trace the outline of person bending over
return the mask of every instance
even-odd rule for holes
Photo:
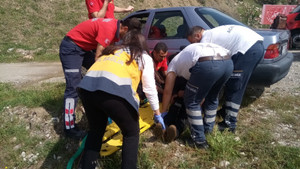
[[[136,90],[140,80],[143,82],[143,90],[149,100],[152,109],[154,113],[154,117],[155,121],[164,124],[160,114],[159,105],[155,84],[153,63],[151,57],[146,53],[147,49],[146,42],[144,36],[137,31],[129,31],[124,38],[122,45],[108,47],[103,52],[103,54],[91,67],[80,83],[79,88],[80,97],[85,108],[90,130],[89,130],[81,162],[82,168],[95,168],[97,159],[98,159],[102,144],[102,140],[105,132],[108,116],[120,127],[123,136],[122,159],[121,167],[125,169],[133,169],[137,168],[137,158],[139,138],[139,99]]]

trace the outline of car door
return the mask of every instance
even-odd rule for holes
[[[147,44],[151,52],[154,47],[158,42],[162,42],[166,43],[169,49],[169,55],[179,52],[181,48],[182,48],[190,44],[186,38],[186,35],[188,31],[189,27],[187,22],[186,15],[181,8],[177,8],[169,10],[171,9],[166,10],[162,9],[145,11],[146,12],[139,12],[128,17],[134,17],[139,18],[143,24],[142,32],[145,36],[147,40]],[[144,20],[147,18],[147,21]]]
[[[153,17],[151,17],[150,26],[147,33],[145,35],[147,38],[148,48],[153,49],[155,45],[159,42],[163,42],[166,43],[169,49],[169,55],[179,52],[181,48],[182,48],[188,45],[189,43],[186,38],[186,37],[189,27],[187,22],[183,11],[179,9],[163,11],[158,10],[153,13]]]

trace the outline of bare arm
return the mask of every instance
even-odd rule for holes
[[[105,49],[102,45],[98,43],[95,56],[95,61],[102,55],[102,51]]]
[[[131,12],[133,11],[134,7],[132,6],[128,6],[127,8],[123,8],[115,6],[114,12],[118,13]]]
[[[167,71],[162,71],[163,78],[166,78],[167,74]]]
[[[110,0],[105,0],[101,9],[97,12],[94,12],[90,15],[94,18],[104,18],[105,15],[107,10],[108,4],[112,1]]]
[[[168,110],[172,97],[172,93],[174,86],[176,78],[176,76],[177,76],[175,72],[169,72],[166,77],[165,84],[164,92],[163,94],[162,107],[162,111],[160,112],[166,112]]]

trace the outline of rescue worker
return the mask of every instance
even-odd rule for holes
[[[88,133],[81,163],[83,169],[88,168],[95,168],[101,147],[102,143],[102,138],[105,132],[108,116],[118,125],[121,130],[123,135],[122,158],[122,163],[121,165],[123,169],[133,169],[137,168],[137,158],[139,138],[139,99],[136,90],[141,79],[143,83],[143,89],[149,101],[154,114],[154,118],[156,122],[163,123],[159,109],[159,103],[155,84],[153,62],[150,56],[146,53],[147,47],[145,39],[143,35],[137,31],[133,30],[128,32],[125,36],[122,45],[114,46],[110,46],[103,51],[103,55],[92,66],[79,84],[80,96],[85,109],[90,128]]]
[[[126,8],[115,6],[114,1],[115,0],[85,0],[88,12],[88,15],[89,19],[96,18],[115,18],[114,13],[121,13],[132,12],[134,8],[133,6],[129,6]]]
[[[215,118],[218,106],[218,96],[219,92],[232,73],[233,65],[228,50],[218,45],[211,43],[195,43],[187,46],[181,52],[175,56],[169,64],[163,96],[162,108],[162,112],[167,112],[171,101],[172,93],[176,77],[179,76],[184,78],[188,81],[185,88],[184,95],[184,103],[191,132],[192,139],[196,147],[205,149],[209,148],[209,145],[204,134],[212,132],[215,121]],[[172,129],[166,129],[167,135],[173,136],[173,137],[177,135],[176,130]],[[205,100],[201,108],[200,104],[205,98]],[[204,114],[204,118],[202,118],[202,113]],[[172,132],[174,133],[167,133]]]
[[[223,121],[220,123],[218,125],[220,131],[228,130],[235,133],[238,113],[246,87],[253,71],[256,67],[263,57],[264,52],[263,41],[263,37],[258,34],[252,30],[246,27],[237,25],[224,25],[208,30],[204,30],[202,27],[198,26],[193,27],[188,33],[188,40],[192,43],[198,42],[205,43],[214,43],[219,45],[227,49],[231,52],[234,65],[234,69],[232,74],[225,86],[224,94],[225,98],[225,103],[222,108],[218,113],[223,117]]]
[[[75,110],[78,98],[78,93],[77,95],[76,89],[82,77],[81,72],[81,68],[82,66],[88,69],[102,53],[103,49],[109,45],[114,43],[124,36],[127,31],[133,29],[141,30],[141,24],[136,18],[124,20],[124,21],[108,18],[110,19],[96,18],[82,22],[69,31],[63,39],[61,43],[59,53],[66,81],[66,87],[64,95],[64,111],[63,115],[64,123],[64,129],[66,136],[76,139],[82,139],[86,133],[78,128],[75,123]],[[96,49],[96,52],[92,51]]]

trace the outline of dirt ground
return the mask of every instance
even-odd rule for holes
[[[29,85],[34,83],[43,82],[64,82],[64,77],[61,64],[60,62],[52,62],[48,63],[46,62],[42,63],[32,62],[29,62],[25,63],[0,63],[0,82],[5,83],[12,83],[15,85]]]
[[[41,63],[33,62],[27,62],[25,63],[0,63],[0,83],[11,83],[18,86],[19,85],[23,86],[24,85],[30,85],[35,83],[50,82],[65,82],[61,64],[60,62],[45,62]],[[284,79],[289,79],[289,81],[283,80],[278,83],[274,84],[271,88],[279,88],[278,86],[290,88],[293,87],[294,85],[299,86],[299,80],[298,82],[300,71],[300,66],[296,63],[300,61],[300,51],[290,51],[294,54],[295,60],[291,70],[295,75],[296,73],[297,78],[288,76]],[[289,83],[290,85],[281,85],[284,83]],[[293,86],[290,83],[292,80]]]

